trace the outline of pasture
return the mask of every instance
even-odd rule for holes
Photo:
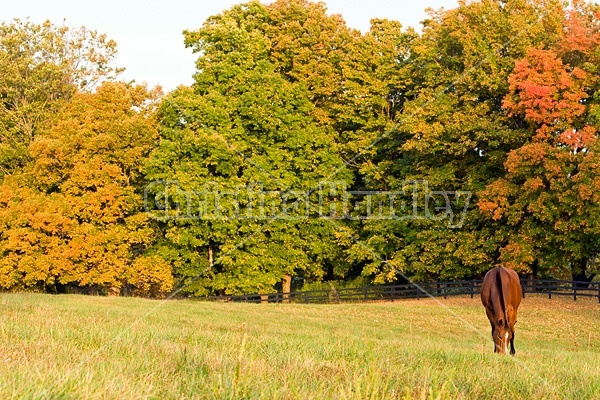
[[[90,297],[70,295],[0,294],[0,398],[61,399],[388,399],[484,399],[488,398],[581,399],[600,399],[600,305],[595,301],[526,297],[520,307],[515,341],[516,357],[493,355],[489,323],[478,298],[454,298],[446,300],[414,300],[388,303],[325,305],[204,303],[191,301],[164,302],[131,298]]]

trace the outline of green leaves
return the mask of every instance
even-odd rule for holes
[[[600,234],[598,134],[600,123],[598,7],[577,0],[568,6],[559,1],[485,0],[462,2],[454,10],[431,12],[420,33],[387,19],[374,19],[366,34],[349,28],[340,16],[328,14],[324,5],[303,0],[279,0],[266,5],[256,1],[236,6],[208,19],[200,29],[184,31],[185,44],[198,55],[193,86],[181,86],[166,96],[139,86],[110,82],[120,71],[112,66],[116,45],[99,33],[15,20],[0,27],[0,287],[58,290],[77,285],[101,292],[161,296],[176,286],[193,295],[271,292],[292,282],[364,278],[380,284],[399,279],[398,272],[418,280],[472,278],[499,262],[526,273],[563,276],[566,271],[589,280],[588,261],[597,258]],[[318,218],[319,194],[335,201],[345,194],[328,184],[345,190],[395,192],[393,202],[428,211],[417,217],[344,221]],[[464,208],[459,230],[441,218],[444,199],[432,193],[473,193],[474,202],[453,196],[453,211]],[[353,196],[349,212],[363,213],[382,197]],[[296,201],[309,203],[308,215],[295,209]],[[145,198],[153,213],[165,217],[154,220],[143,209]],[[421,185],[414,192],[405,188],[412,181]]]
[[[224,192],[257,186],[266,191],[285,193],[290,190],[307,191],[317,189],[321,181],[334,175],[342,162],[335,148],[335,137],[331,127],[319,120],[320,111],[310,87],[316,83],[287,69],[291,49],[301,50],[309,59],[297,59],[304,68],[317,68],[317,54],[308,53],[302,34],[308,29],[322,29],[311,20],[330,21],[321,6],[300,2],[287,6],[279,1],[268,7],[255,2],[238,6],[210,19],[198,32],[186,32],[186,44],[200,54],[195,85],[180,89],[165,98],[160,110],[161,142],[147,164],[147,180],[170,179],[177,181],[183,197],[178,200],[188,204],[185,197],[197,198],[208,187]],[[190,221],[169,221],[164,227],[169,242],[181,255],[177,269],[187,290],[197,294],[213,292],[236,293],[269,292],[288,274],[308,274],[324,276],[325,258],[334,257],[335,242],[334,229],[320,221],[285,219],[285,215],[271,221],[222,217],[208,220],[199,217]],[[293,31],[286,30],[290,12],[308,13],[304,25]],[[194,203],[191,209],[192,215],[201,216],[201,209]],[[318,41],[328,39],[325,35],[317,34]],[[209,253],[214,258],[214,265],[210,266]],[[349,177],[348,172],[342,172],[342,177]]]

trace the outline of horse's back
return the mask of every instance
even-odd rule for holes
[[[520,304],[522,297],[522,288],[518,274],[514,270],[501,267],[497,267],[502,269],[498,272],[501,274],[501,279],[505,301],[507,307],[512,306],[516,310]]]
[[[502,295],[506,307],[512,307],[516,310],[521,302],[522,294],[522,288],[518,274],[514,270],[499,266],[487,272],[484,278],[481,288],[481,299],[482,303],[485,307],[489,307],[493,301],[495,297],[499,295],[499,289],[502,289]],[[501,288],[498,288],[498,282],[501,282]]]

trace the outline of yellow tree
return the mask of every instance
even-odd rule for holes
[[[3,228],[0,238],[2,287],[9,288],[31,287],[41,289],[77,286],[96,292],[117,294],[126,287],[142,295],[149,294],[157,295],[171,290],[172,280],[169,266],[148,254],[145,250],[151,245],[154,235],[146,214],[142,212],[142,183],[140,171],[141,161],[149,152],[156,134],[154,108],[157,92],[148,92],[146,88],[118,83],[105,83],[94,93],[78,93],[62,107],[32,143],[29,149],[33,162],[23,173],[6,178],[0,189],[0,220]]]
[[[63,26],[56,26],[48,21],[38,24],[17,19],[9,23],[0,23],[0,182],[4,175],[9,175],[22,168],[29,160],[27,148],[37,134],[39,128],[46,118],[56,112],[62,102],[71,98],[78,90],[89,91],[105,80],[112,80],[121,70],[111,66],[116,53],[116,43],[102,34],[84,28],[74,29]]]

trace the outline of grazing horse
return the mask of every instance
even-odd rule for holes
[[[521,301],[522,295],[522,289],[519,277],[514,270],[499,266],[487,272],[484,278],[481,289],[481,299],[492,328],[492,335],[495,346],[493,350],[497,353],[509,354],[509,341],[510,343],[510,354],[515,355],[514,342],[514,326],[517,321],[517,309]]]

